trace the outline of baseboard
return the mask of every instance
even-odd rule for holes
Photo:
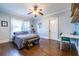
[[[7,39],[6,40],[0,41],[0,44],[9,42],[13,42],[11,40]]]
[[[49,38],[44,36],[40,36],[40,38],[46,39],[50,39]]]
[[[62,40],[59,38],[57,39],[52,39],[50,40],[55,40],[60,42]],[[50,39],[47,37],[39,37],[42,39]]]

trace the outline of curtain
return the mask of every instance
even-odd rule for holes
[[[12,19],[11,22],[11,28],[12,34],[13,32],[22,31],[30,31],[30,21],[19,20],[17,19]]]

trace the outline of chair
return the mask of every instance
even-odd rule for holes
[[[64,42],[69,44],[69,48],[71,48],[71,44],[69,43],[71,43],[70,39],[72,38],[65,37],[61,37],[61,35],[64,33],[60,33],[61,43],[63,43]]]

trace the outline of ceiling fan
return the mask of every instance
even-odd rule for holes
[[[34,17],[37,17],[37,14],[44,15],[42,12],[42,9],[39,9],[37,5],[36,5],[32,8],[34,9],[29,9],[31,12],[28,13],[28,16],[30,14],[34,14]]]

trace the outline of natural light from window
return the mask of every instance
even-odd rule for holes
[[[11,27],[12,33],[14,32],[23,31],[30,31],[30,21],[27,21],[15,19],[13,18],[11,21],[11,25],[12,29]]]

